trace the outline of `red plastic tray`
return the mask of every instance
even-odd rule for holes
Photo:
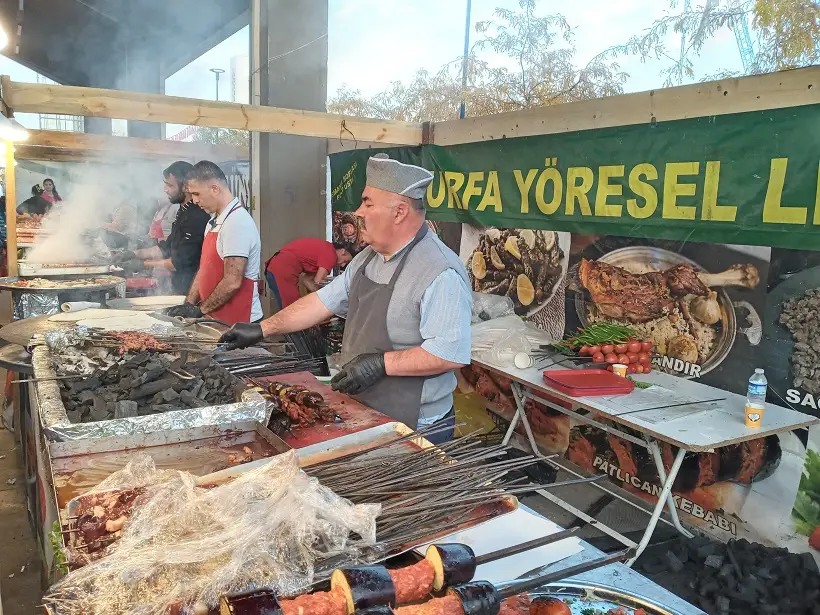
[[[605,370],[593,369],[583,369],[581,370],[557,370],[544,372],[543,379],[547,385],[566,394],[577,397],[627,394],[634,391],[634,382]]]

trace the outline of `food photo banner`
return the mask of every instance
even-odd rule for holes
[[[434,221],[457,222],[490,227],[545,229],[632,237],[740,244],[820,251],[820,104],[797,107],[541,136],[494,140],[446,147],[428,146],[380,150],[401,161],[420,165],[436,173],[427,193],[428,218]],[[335,210],[353,211],[358,207],[365,182],[366,161],[373,150],[358,150],[331,155],[331,203]]]

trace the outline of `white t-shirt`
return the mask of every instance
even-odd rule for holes
[[[244,277],[258,282],[261,265],[261,241],[259,233],[251,215],[235,198],[216,219],[216,225],[207,224],[205,233],[217,232],[217,252],[223,260],[227,257],[242,257],[247,259]],[[254,282],[250,322],[261,319],[263,315],[262,309],[258,294],[258,285]]]

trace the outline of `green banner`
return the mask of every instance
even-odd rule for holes
[[[399,160],[427,167],[437,175],[427,192],[428,219],[492,227],[548,229],[578,233],[742,244],[820,250],[820,104],[798,107],[549,135],[487,141],[446,147],[428,146],[380,150]],[[374,151],[360,150],[331,155],[332,208],[351,212],[358,207],[365,182],[366,160]]]

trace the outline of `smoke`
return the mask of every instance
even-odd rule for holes
[[[134,220],[142,219],[141,212],[155,204],[161,193],[162,173],[155,168],[137,169],[129,166],[127,179],[123,174],[113,173],[104,165],[87,165],[78,172],[72,172],[70,182],[57,183],[61,196],[64,200],[55,204],[42,222],[41,239],[27,254],[25,261],[40,264],[86,264],[108,261],[111,253],[98,236],[100,228],[110,220],[114,211],[122,205],[127,205],[132,211]],[[146,236],[148,229],[135,224],[134,233]]]

